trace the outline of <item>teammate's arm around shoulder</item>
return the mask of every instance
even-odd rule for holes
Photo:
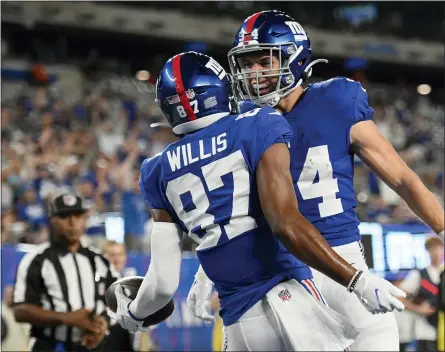
[[[154,313],[165,306],[172,298],[178,287],[179,283],[181,260],[181,240],[182,232],[178,226],[174,223],[171,216],[166,210],[158,209],[151,209],[151,213],[154,221],[151,235],[151,254],[149,267],[136,297],[130,306],[130,310],[136,317],[146,317]]]
[[[391,144],[380,132],[377,127],[371,120],[366,121],[362,121],[352,126],[350,133],[351,145],[352,151],[368,166],[409,205],[408,206],[444,240],[444,211],[435,197],[427,188],[416,174],[408,167],[395,150]]]
[[[368,272],[358,271],[336,253],[312,224],[302,216],[298,209],[297,201],[290,172],[290,158],[287,146],[283,143],[276,143],[269,147],[263,154],[256,172],[259,195],[264,214],[273,232],[277,237],[290,252],[308,265],[330,277],[356,294],[367,309],[374,313],[386,312],[394,309],[403,310],[404,306],[395,296],[404,297],[404,292],[382,279],[372,276]]]

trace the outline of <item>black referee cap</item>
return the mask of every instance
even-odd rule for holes
[[[53,198],[50,204],[48,215],[50,217],[62,215],[75,214],[84,213],[90,210],[84,204],[83,200],[81,197],[74,193],[65,192],[57,195]]]

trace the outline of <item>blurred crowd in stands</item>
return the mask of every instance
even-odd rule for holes
[[[148,126],[159,119],[159,113],[155,108],[152,96],[148,105],[138,107],[136,102],[125,99],[112,91],[109,84],[97,84],[80,100],[71,105],[58,98],[51,84],[29,84],[16,95],[7,90],[15,85],[2,81],[3,96],[1,109],[2,165],[2,195],[1,199],[2,223],[2,242],[13,242],[39,243],[48,239],[49,233],[46,211],[47,199],[58,191],[68,188],[74,189],[88,201],[90,206],[87,234],[98,247],[105,238],[104,214],[111,212],[120,212],[125,220],[125,233],[131,249],[141,248],[137,240],[145,234],[148,215],[146,207],[138,189],[139,168],[142,160],[159,152],[175,139],[169,129],[161,128],[153,129]],[[120,88],[125,89],[125,83]]]

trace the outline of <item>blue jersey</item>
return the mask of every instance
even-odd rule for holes
[[[195,132],[170,145],[159,155],[145,161],[141,168],[140,188],[151,208],[167,210],[184,232],[199,243],[197,255],[205,272],[214,283],[221,302],[220,314],[226,326],[234,323],[251,307],[265,296],[268,291],[282,281],[291,279],[304,280],[312,277],[310,269],[288,252],[272,233],[262,212],[256,182],[256,170],[263,153],[274,143],[288,143],[292,136],[292,132],[284,117],[270,107],[259,108],[240,115],[229,115],[201,130]]]
[[[360,237],[358,228],[359,222],[355,209],[356,201],[353,183],[354,170],[353,165],[353,155],[350,149],[350,130],[353,125],[359,122],[371,119],[374,110],[368,105],[367,93],[359,83],[345,78],[334,78],[329,80],[309,85],[300,101],[285,116],[293,131],[293,137],[290,148],[291,160],[291,172],[299,204],[299,210],[322,234],[332,247],[358,241]]]

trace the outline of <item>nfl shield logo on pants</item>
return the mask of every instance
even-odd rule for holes
[[[291,297],[291,295],[287,289],[285,289],[278,293],[278,297],[282,300],[281,301],[285,302],[290,301]]]

